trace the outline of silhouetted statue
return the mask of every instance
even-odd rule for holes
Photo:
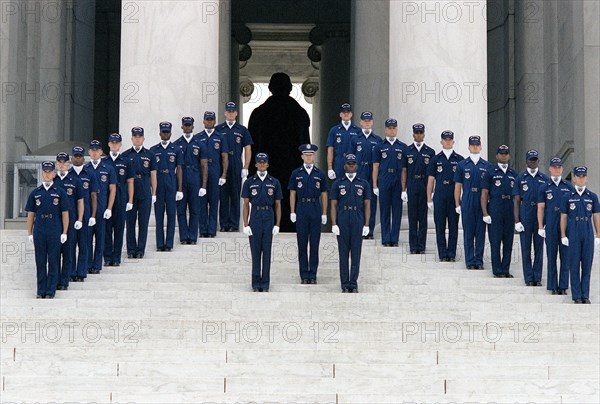
[[[296,100],[289,96],[292,89],[291,79],[287,74],[279,72],[272,75],[269,84],[269,89],[272,94],[264,103],[253,111],[250,117],[248,127],[254,141],[253,152],[263,152],[268,153],[270,158],[268,172],[281,182],[284,195],[282,203],[282,214],[280,231],[287,232],[295,232],[295,225],[291,223],[290,218],[289,192],[287,185],[292,171],[302,164],[298,147],[303,144],[310,143],[309,129],[310,119],[307,113]]]

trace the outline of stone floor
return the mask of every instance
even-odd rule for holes
[[[432,232],[426,255],[409,255],[405,243],[398,248],[383,248],[377,240],[364,243],[358,294],[340,294],[336,240],[330,233],[322,237],[318,285],[301,285],[298,275],[295,236],[283,233],[275,238],[270,293],[252,293],[250,286],[250,256],[247,239],[239,234],[223,234],[194,246],[177,246],[171,253],[154,251],[153,229],[145,259],[124,261],[121,267],[106,267],[99,275],[89,275],[84,283],[71,283],[68,291],[58,291],[55,300],[35,300],[35,257],[23,231],[1,230],[2,246],[0,286],[2,332],[0,363],[2,403],[90,402],[105,403],[298,402],[315,403],[440,403],[467,402],[522,403],[599,403],[600,397],[600,280],[598,255],[593,269],[591,305],[573,305],[569,296],[551,296],[544,287],[524,287],[518,245],[514,244],[513,279],[493,279],[487,254],[485,271],[467,271],[461,258],[457,263],[437,262]],[[401,241],[407,241],[407,233],[402,231]]]

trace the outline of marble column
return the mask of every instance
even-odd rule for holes
[[[220,111],[220,93],[226,88],[220,81],[219,69],[220,55],[220,22],[231,18],[228,9],[219,2],[206,0],[190,1],[173,1],[140,0],[122,3],[121,62],[120,131],[127,140],[133,126],[145,127],[147,146],[155,144],[159,141],[159,121],[170,120],[178,129],[182,116],[195,116],[197,132],[202,130],[202,115],[205,110]]]
[[[468,137],[474,134],[481,135],[484,147],[482,153],[486,156],[487,138],[487,56],[486,1],[429,1],[419,2],[399,0],[391,0],[389,15],[389,115],[397,117],[399,124],[399,138],[404,141],[412,141],[412,123],[421,122],[426,125],[426,142],[437,150],[441,149],[439,142],[441,132],[446,129],[453,130],[456,135],[456,150],[463,155],[467,153]]]
[[[381,136],[385,136],[384,123],[389,116],[389,28],[387,24],[389,20],[389,1],[372,1],[352,0],[351,58],[351,81],[352,85],[350,89],[351,100],[355,113],[355,122],[358,123],[359,114],[363,111],[371,111],[374,115],[374,131]]]

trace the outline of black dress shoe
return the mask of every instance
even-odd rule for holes
[[[263,287],[262,292],[269,292],[269,288],[264,288]]]
[[[561,289],[560,291],[561,293],[559,294],[563,295],[567,295],[567,289]]]
[[[136,257],[138,259],[143,259],[144,255],[145,254],[137,254]]]
[[[449,262],[456,262],[456,258],[454,257],[448,257],[447,260]]]
[[[505,273],[505,278],[514,278],[514,276],[512,274],[508,273],[506,275]]]
[[[70,282],[77,282],[77,277],[72,276],[69,278]]]
[[[353,288],[348,291],[351,293],[358,293],[358,289],[357,288]]]
[[[505,277],[504,274],[494,274],[493,277],[496,278],[503,278]]]
[[[197,244],[197,240],[191,240],[187,243],[190,245],[195,245]]]
[[[558,290],[551,290],[551,294],[554,295],[556,295],[560,293]]]
[[[112,266],[118,267],[120,266],[120,262],[114,262],[113,261]]]
[[[99,274],[100,272],[99,270],[95,269],[90,269],[89,271],[88,269],[88,274]]]
[[[253,288],[253,292],[258,292],[259,291],[258,288]]]
[[[129,254],[127,255],[128,259],[133,259],[135,258],[135,254]]]
[[[171,252],[172,250],[172,248],[166,247],[164,249],[165,252]]]
[[[36,294],[36,299],[42,299],[45,297],[42,295],[38,294],[37,296]]]
[[[540,281],[536,281],[535,283],[534,281],[534,286],[538,287],[543,285],[542,284]]]
[[[581,304],[583,303],[582,299],[575,299],[574,302],[574,304]]]
[[[350,290],[346,288],[342,288],[342,293],[348,293],[349,291]]]
[[[526,282],[526,286],[533,286],[536,284],[533,282]]]
[[[473,265],[468,265],[466,268],[469,270],[471,270],[475,269]]]
[[[57,290],[63,290],[63,286],[62,285],[58,285],[56,289]]]
[[[107,260],[104,264],[105,267],[109,267],[112,266],[112,262],[108,261]]]
[[[387,247],[391,245],[391,243],[384,242],[383,244],[382,242],[382,246]]]
[[[589,299],[585,298],[587,299],[582,299],[582,303],[585,304],[591,304],[591,303],[590,299]]]
[[[214,234],[210,234],[206,236],[209,238],[214,238],[217,236]]]
[[[45,298],[48,299],[54,299],[55,296],[53,295],[46,295]]]
[[[368,240],[369,239],[368,236],[362,236],[363,240]]]
[[[316,279],[312,279],[311,282],[311,284],[317,284],[317,280]]]
[[[258,292],[262,292],[264,290],[262,288],[258,288]]]
[[[308,280],[306,279],[302,279],[301,282],[301,284],[307,284],[308,282]]]
[[[84,282],[85,280],[85,278],[83,277],[78,277],[78,282]]]
[[[410,254],[418,254],[420,253],[416,250],[410,250]]]

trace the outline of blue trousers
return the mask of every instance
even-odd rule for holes
[[[183,191],[183,199],[177,202],[177,215],[180,241],[197,241],[199,228],[200,206],[200,198],[198,194],[201,184],[200,175],[199,171],[195,171],[190,169],[185,169],[182,189]]]
[[[67,233],[67,241],[61,245],[60,252],[62,259],[58,279],[58,285],[65,286],[69,286],[69,278],[75,270],[75,250],[77,241],[76,238],[76,231],[73,226],[76,220],[75,216],[70,214],[69,227]]]
[[[455,258],[458,238],[458,227],[459,215],[456,213],[453,195],[445,195],[442,197],[434,198],[434,219],[436,230],[436,240],[439,258]],[[446,227],[448,230],[448,236],[446,239]]]
[[[90,227],[88,226],[89,216],[84,216],[81,229],[76,231],[76,245],[78,249],[77,260],[76,265],[73,265],[73,271],[71,274],[72,277],[87,277],[89,262],[89,252],[88,248],[90,233]],[[73,256],[72,254],[73,263],[75,263],[75,249],[73,249]]]
[[[522,223],[525,229],[524,231],[520,233],[521,251],[524,280],[526,282],[541,282],[543,261],[543,238],[537,234],[537,220],[534,221],[523,221]],[[531,257],[532,245],[533,244],[534,255],[533,262]]]
[[[512,255],[512,248],[514,237],[514,220],[513,203],[510,199],[499,202],[500,206],[494,207],[489,206],[489,212],[492,222],[488,229],[488,236],[490,244],[491,254],[492,271],[494,275],[502,275],[509,274]]]
[[[568,247],[563,245],[560,240],[560,220],[558,216],[556,220],[548,221],[546,223],[546,240],[545,238],[547,257],[547,290],[554,290],[561,289],[565,290],[569,288]],[[557,258],[560,253],[560,270],[558,270],[557,263]]]
[[[95,226],[90,227],[88,241],[88,249],[89,253],[88,260],[88,269],[93,269],[102,270],[102,262],[104,254],[105,239],[106,221],[103,217],[106,207],[102,206],[103,207],[98,206],[96,213],[96,222]]]
[[[226,229],[239,230],[240,214],[241,175],[241,167],[232,167],[232,159],[230,159],[230,164],[228,169],[227,182],[221,187],[220,192],[219,221],[220,227]]]
[[[252,263],[252,288],[269,288],[270,282],[270,276],[271,256],[274,220],[273,210],[268,210],[264,211],[256,211],[251,214],[250,225],[253,235],[249,236],[249,240],[251,249]]]
[[[305,204],[310,206],[304,206],[298,210],[296,226],[296,232],[298,248],[299,272],[301,279],[316,280],[319,261],[319,247],[321,235],[321,205],[318,202]],[[310,245],[310,255],[308,251]],[[311,212],[304,212],[306,210]]]
[[[207,185],[207,196],[200,198],[201,215],[199,228],[200,228],[200,235],[216,235],[217,229],[217,219],[219,207],[220,192],[220,188],[218,184],[219,177],[219,173],[215,171],[211,173],[209,169]]]
[[[104,262],[121,263],[121,256],[123,247],[126,216],[126,202],[123,203],[115,201],[112,211],[112,217],[106,221],[104,257]]]
[[[426,247],[427,229],[427,215],[428,209],[425,189],[419,186],[415,186],[412,190],[408,189],[409,196],[407,206],[408,204],[409,234],[409,240],[410,250],[425,251]]]
[[[157,190],[156,194],[157,198],[154,208],[156,223],[156,245],[158,249],[165,248],[173,248],[174,243],[175,225],[177,212],[176,199],[176,186],[165,185],[163,181],[158,181]],[[165,211],[167,218],[167,227],[166,236],[165,238],[164,223]]]
[[[465,203],[464,199],[461,205],[464,242],[465,262],[465,266],[483,265],[483,256],[485,244],[485,224],[483,221],[481,206],[479,201],[480,193],[475,193],[476,200],[468,201],[472,203]]]
[[[594,234],[590,227],[589,231],[581,226],[581,228],[576,228],[566,234],[569,239],[568,256],[568,266],[570,270],[570,276],[572,299],[589,299],[589,291],[592,265],[594,253]]]
[[[37,294],[43,296],[54,296],[57,287],[59,272],[61,247],[60,238],[61,230],[52,228],[44,230],[43,226],[35,225],[33,231],[35,251],[35,257],[37,273]]]
[[[362,233],[363,221],[358,219],[358,217],[338,217],[338,224],[341,234],[337,237],[338,243],[339,263],[341,288],[358,288],[357,282],[360,270],[360,263],[362,248]]]
[[[148,226],[151,210],[152,201],[150,197],[142,199],[135,199],[131,210],[127,212],[127,219],[126,217],[127,229],[126,233],[127,241],[127,249],[128,255],[144,255],[147,241]],[[136,236],[136,222],[139,226],[137,239]]]
[[[401,183],[398,181],[386,187],[382,187],[379,183],[380,189],[379,201],[380,207],[380,216],[382,239],[382,243],[390,243],[397,244],[399,241],[399,233],[401,224],[403,207],[401,197]]]

